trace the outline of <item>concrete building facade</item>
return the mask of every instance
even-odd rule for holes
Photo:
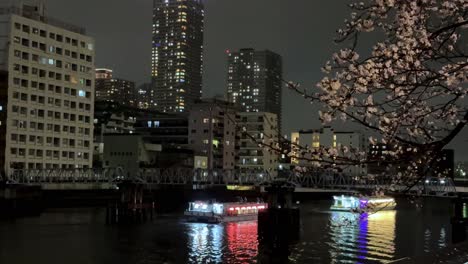
[[[203,35],[204,25],[204,6],[201,0],[153,0],[154,5],[153,12],[152,68],[152,89],[154,89],[154,98],[156,105],[156,110],[164,112],[186,112],[195,101],[201,98],[202,88]]]
[[[104,145],[105,145],[103,157],[104,161],[104,167],[113,168],[122,168],[129,174],[125,176],[135,177],[144,164],[148,164],[153,162],[162,150],[162,146],[146,141],[142,135],[132,134],[106,134],[104,138]]]
[[[24,5],[19,7],[0,7],[0,69],[8,72],[7,93],[2,94],[0,110],[6,113],[6,121],[1,126],[6,126],[5,133],[1,135],[5,141],[5,159],[2,166],[8,174],[12,168],[40,169],[45,168],[82,168],[91,167],[93,146],[94,78],[94,40],[85,34],[85,30],[45,16],[43,5],[33,6]]]
[[[235,139],[236,141],[236,108],[231,104],[222,100],[212,99],[207,99],[196,102],[191,108],[189,116],[189,146],[194,151],[194,155],[207,158],[207,169],[217,169],[232,170],[235,168],[236,158]]]
[[[267,112],[276,114],[278,118],[279,128],[281,128],[282,100],[282,60],[281,56],[271,51],[267,50],[242,49],[236,52],[228,52],[227,100],[234,103],[240,107],[243,112]]]
[[[278,142],[278,119],[275,113],[257,112],[244,112],[239,113],[238,132],[238,137],[239,139],[237,143],[239,150],[237,166],[241,174],[250,174],[254,173],[260,176],[266,172],[272,176],[276,177],[278,173],[279,163],[279,153],[277,153],[270,148],[262,145],[259,143],[271,144],[269,143]]]

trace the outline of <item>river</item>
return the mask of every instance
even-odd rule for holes
[[[110,226],[105,224],[105,210],[98,208],[74,208],[70,209],[48,209],[39,217],[18,219],[10,222],[0,222],[0,263],[35,264],[65,263],[69,264],[164,263],[255,263],[258,255],[257,222],[245,222],[214,225],[208,224],[186,223],[177,215],[161,215],[152,221],[142,225],[126,226]],[[397,210],[359,216],[350,213],[329,211],[330,201],[319,201],[309,202],[301,205],[301,215],[302,227],[300,241],[291,246],[289,261],[293,263],[384,263],[404,257],[420,255],[447,247],[451,240],[450,210],[451,204],[449,200],[439,199],[423,199],[416,201],[398,200]]]

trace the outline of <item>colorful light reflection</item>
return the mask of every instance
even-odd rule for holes
[[[331,235],[331,259],[339,261],[345,259],[352,259],[361,264],[363,260],[372,261],[392,260],[395,255],[395,239],[396,211],[383,211],[375,213],[364,213],[359,215],[348,212],[339,212],[335,211],[331,213],[330,221]]]
[[[255,262],[258,254],[257,225],[256,221],[250,222],[234,222],[222,224],[212,224],[188,223],[189,249],[189,263],[223,263],[223,260],[230,259],[235,259],[240,263],[250,263]]]

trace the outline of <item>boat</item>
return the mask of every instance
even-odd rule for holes
[[[184,213],[186,220],[190,222],[217,223],[227,222],[248,221],[257,220],[258,212],[267,209],[268,205],[265,203],[241,202],[223,203],[213,203],[201,201],[197,201],[193,202],[190,202],[188,208]]]
[[[372,211],[391,210],[395,210],[396,204],[394,198],[386,196],[363,196],[361,197],[340,195],[342,196],[333,196],[334,200],[334,204],[329,208],[332,210],[340,211],[363,212]]]

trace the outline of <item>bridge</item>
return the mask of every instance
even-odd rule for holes
[[[275,179],[269,173],[262,173],[242,174],[237,171],[213,171],[184,168],[158,169],[154,168],[148,169],[140,169],[133,178],[123,168],[105,168],[103,169],[65,169],[15,170],[8,178],[11,183],[31,185],[39,185],[46,190],[116,189],[118,183],[127,180],[145,184],[146,188],[153,189],[166,185],[179,186],[186,186],[194,188],[208,188],[216,186],[221,186],[251,188],[261,188],[265,183]],[[468,194],[468,186],[456,186],[454,181],[449,178],[438,180],[433,178],[423,179],[410,187],[406,184],[398,183],[391,177],[376,177],[372,179],[360,179],[340,174],[335,175],[314,173],[297,173],[291,172],[281,177],[296,185],[296,192],[351,192],[367,190],[382,189],[393,192],[433,196],[441,196],[450,197],[459,194]]]

